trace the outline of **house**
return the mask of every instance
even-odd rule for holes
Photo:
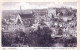
[[[25,31],[25,28],[32,26],[34,22],[34,19],[33,14],[19,14],[17,15],[13,16],[15,17],[11,16],[7,24],[6,25],[7,31],[13,32],[17,30],[19,31],[23,30],[21,31]]]
[[[32,26],[34,23],[34,18],[33,14],[18,14],[17,18],[16,19],[16,25],[17,25],[19,29],[21,29],[25,31],[26,28]]]
[[[48,17],[47,19],[47,9],[35,9],[37,10],[33,10],[35,18],[35,23],[39,23],[42,19],[45,21],[47,21]]]
[[[52,18],[56,16],[56,9],[50,8],[48,10],[48,17]]]
[[[34,17],[33,14],[19,14],[18,17],[19,15],[21,19],[21,23],[26,27],[28,26],[28,27],[33,25],[34,21]]]

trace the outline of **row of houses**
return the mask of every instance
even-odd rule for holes
[[[77,21],[76,21],[77,20],[77,17],[75,16],[76,13],[73,13],[71,15],[68,16],[68,15],[67,16],[65,15],[66,14],[65,12],[69,11],[72,12],[72,9],[67,9],[67,8],[49,8],[49,9],[40,9],[41,10],[37,9],[37,10],[32,10],[32,13],[20,13],[21,14],[11,15],[9,20],[3,19],[4,21],[2,22],[2,29],[3,31],[13,31],[14,32],[15,30],[19,30],[20,31],[20,30],[23,30],[25,32],[27,28],[31,27],[32,26],[36,24],[37,25],[37,24],[40,24],[40,22],[43,22],[44,21],[45,24],[48,25],[48,27],[50,27],[51,29],[53,29],[54,32],[57,34],[58,32],[59,27],[61,28],[64,27],[62,30],[65,32],[67,32],[63,30],[66,30],[67,29],[67,30],[70,30],[71,27],[72,26],[74,25],[76,27],[77,24]],[[5,25],[4,23],[6,23]],[[54,27],[52,28],[52,26]],[[74,27],[72,28],[73,29]],[[74,32],[75,30],[73,31]],[[70,32],[70,31],[67,31]],[[59,11],[59,10],[61,10]],[[67,28],[67,27],[69,27]],[[5,22],[4,21],[5,21]],[[36,26],[35,26],[36,27]],[[59,27],[58,27],[59,26]],[[56,30],[56,31],[55,30]]]

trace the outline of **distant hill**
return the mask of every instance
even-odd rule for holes
[[[32,13],[33,10],[35,11],[40,10],[38,11],[43,11],[44,10],[45,11],[49,9],[26,9],[28,10],[20,10],[22,11],[18,10],[3,10],[2,13],[2,18],[7,18],[11,16],[9,15],[13,15],[21,13]],[[61,8],[52,8],[55,9],[58,11],[61,11],[59,10],[63,8]],[[73,9],[73,13],[74,11],[76,14],[77,10],[78,9]],[[66,7],[65,9],[67,9]]]

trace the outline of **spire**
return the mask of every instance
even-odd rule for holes
[[[21,5],[20,7],[20,14],[22,14]]]

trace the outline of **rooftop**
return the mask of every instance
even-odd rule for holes
[[[33,14],[18,14],[22,17],[20,18],[33,18]]]

